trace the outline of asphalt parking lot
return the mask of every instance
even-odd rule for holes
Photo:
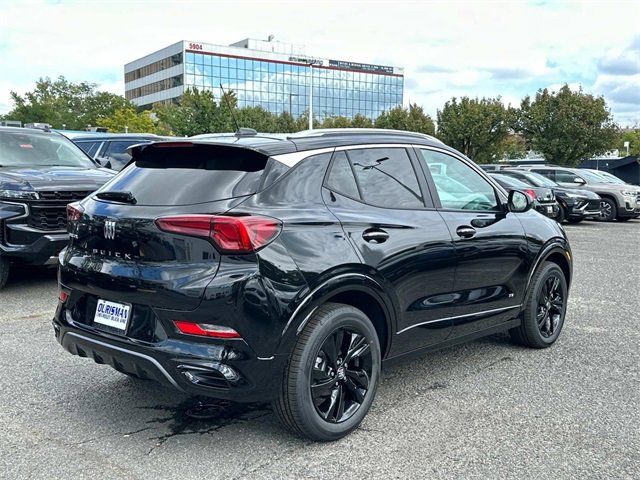
[[[640,472],[640,221],[606,224],[590,222],[567,227],[575,259],[575,274],[565,328],[556,346],[541,352],[513,346],[504,334],[441,351],[385,370],[374,406],[359,431],[334,444],[313,444],[292,436],[282,429],[267,405],[233,405],[182,396],[149,382],[134,381],[104,366],[65,353],[55,340],[50,322],[57,297],[54,271],[34,270],[17,273],[0,296],[0,477],[5,478],[266,478],[639,478]]]

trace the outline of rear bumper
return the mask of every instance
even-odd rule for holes
[[[121,372],[156,381],[169,387],[193,395],[199,395],[239,402],[270,401],[277,395],[285,366],[287,357],[278,355],[268,358],[259,358],[243,340],[222,340],[215,344],[187,340],[167,339],[157,344],[136,341],[97,330],[91,327],[74,323],[65,312],[64,308],[59,307],[53,322],[56,339],[69,352],[78,356],[92,358],[96,363],[108,365]]]

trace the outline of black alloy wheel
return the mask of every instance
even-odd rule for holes
[[[520,344],[533,348],[546,348],[552,345],[557,339],[563,327],[566,312],[568,296],[568,288],[565,274],[558,264],[550,262],[545,262],[538,268],[531,281],[528,289],[522,313],[522,324],[518,327],[514,328],[509,331],[513,340]]]
[[[546,338],[551,337],[557,328],[564,313],[564,300],[562,292],[560,289],[560,279],[557,275],[553,274],[546,278],[538,297],[538,307],[536,317],[541,335]]]
[[[339,328],[328,336],[317,354],[312,370],[310,386],[311,394],[316,411],[325,420],[332,423],[342,422],[351,417],[361,406],[368,392],[372,370],[371,350],[368,339],[359,333],[347,328]]]
[[[348,305],[327,302],[316,310],[300,333],[283,376],[282,387],[278,397],[273,403],[274,411],[284,426],[299,435],[318,441],[333,441],[345,436],[357,428],[368,412],[375,397],[381,366],[381,353],[378,335],[370,319],[360,310]]]
[[[606,198],[602,198],[600,201],[600,213],[598,219],[601,221],[609,222],[614,220],[616,216],[616,206],[614,201],[610,199]]]

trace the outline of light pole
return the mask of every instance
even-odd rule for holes
[[[309,130],[313,130],[313,65],[321,65],[323,62],[319,59],[308,59],[308,63],[310,76],[310,80],[309,85],[310,83],[309,94]]]

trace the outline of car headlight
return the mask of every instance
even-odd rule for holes
[[[12,190],[6,189],[0,189],[0,199],[11,200],[30,200],[39,199],[39,195],[37,192],[31,191]]]
[[[632,190],[621,190],[620,193],[624,196],[636,196],[637,194],[637,192]]]

